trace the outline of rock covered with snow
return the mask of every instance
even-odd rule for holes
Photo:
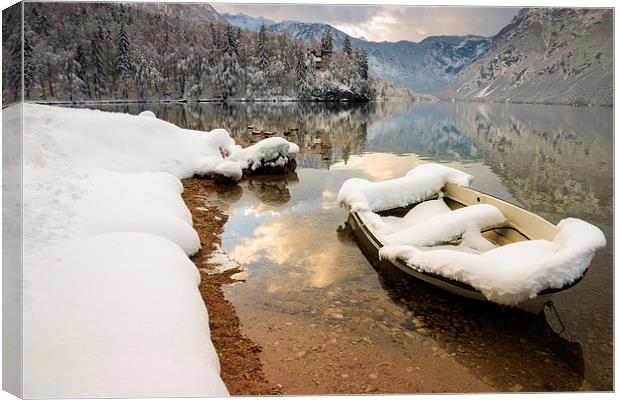
[[[154,118],[156,118],[156,115],[151,111],[147,110],[142,112],[138,115],[141,117]]]
[[[299,147],[295,144],[290,142],[283,138],[277,137],[272,137],[260,141],[253,145],[246,148],[238,148],[233,151],[229,158],[232,161],[237,163],[244,170],[256,171],[259,168],[267,166],[283,166],[295,158],[299,151]]]
[[[23,235],[24,241],[23,266],[23,326],[24,338],[23,369],[25,397],[89,398],[94,397],[205,397],[226,396],[228,392],[219,375],[219,361],[210,337],[207,311],[197,287],[200,281],[198,271],[188,257],[200,249],[200,240],[192,225],[192,216],[181,197],[183,187],[179,179],[197,175],[224,176],[237,182],[245,169],[281,159],[293,160],[299,148],[285,140],[272,140],[249,149],[241,149],[223,128],[207,132],[187,130],[156,118],[152,112],[146,111],[137,116],[99,111],[23,104]],[[17,124],[22,118],[22,105],[3,109],[3,117]]]
[[[405,177],[398,178],[384,181],[374,182],[359,178],[351,178],[344,183],[338,194],[337,200],[340,205],[346,207],[352,211],[380,211],[409,205],[421,202],[437,195],[448,182],[462,186],[469,186],[473,180],[472,176],[456,169],[438,164],[428,163],[420,165],[408,172]]]

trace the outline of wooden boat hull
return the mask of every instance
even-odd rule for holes
[[[418,271],[408,266],[399,260],[386,262],[415,278],[456,295],[475,300],[490,302],[481,292],[467,284],[436,274]],[[552,238],[555,226],[542,218],[496,198],[470,189],[463,190],[457,189],[458,195],[475,198],[476,202],[501,203],[503,211],[513,215],[520,210],[524,213],[525,219],[521,218],[520,223],[539,229],[537,234]],[[356,212],[350,212],[349,217],[349,222],[358,243],[365,254],[369,253],[378,256],[379,249],[384,245],[379,238],[365,222],[363,217]],[[532,313],[540,313],[556,292],[565,290],[577,284],[583,277],[560,289],[548,289],[541,292],[535,297],[522,302],[516,305],[520,309]]]

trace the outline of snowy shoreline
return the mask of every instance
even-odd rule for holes
[[[233,180],[240,179],[244,169],[258,169],[266,162],[284,162],[295,157],[298,147],[281,138],[270,138],[249,149],[240,149],[223,128],[208,132],[188,131],[158,119],[148,111],[139,116],[90,110],[23,104],[23,177],[24,238],[23,291],[24,397],[147,397],[226,396],[228,392],[220,377],[220,364],[209,335],[208,313],[198,290],[200,275],[189,257],[200,249],[201,243],[193,226],[191,213],[181,197],[181,178],[222,174]],[[3,109],[3,118],[17,126],[21,117],[22,106]]]

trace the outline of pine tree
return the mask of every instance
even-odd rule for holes
[[[88,67],[88,60],[85,54],[81,43],[78,43],[74,59],[75,63],[75,72],[77,76],[81,82],[80,87],[81,92],[86,96],[90,97],[90,88],[88,82],[88,73],[87,75]]]
[[[186,88],[187,74],[188,68],[186,59],[182,59],[178,64],[177,62],[177,72],[176,70],[179,80],[179,93],[180,97],[184,97],[186,93],[185,94]]]
[[[220,90],[221,96],[225,99],[235,94],[239,83],[238,78],[240,74],[240,69],[236,57],[228,55],[228,53],[225,53],[223,58],[218,66],[216,77]]]
[[[8,85],[13,95],[15,100],[19,100],[22,90],[22,34],[21,29],[14,31],[10,52],[8,75]]]
[[[36,26],[37,30],[41,36],[49,36],[49,23],[46,15],[44,11],[42,9],[40,13],[36,18]]]
[[[129,50],[129,40],[127,34],[123,25],[121,25],[118,40],[117,51],[116,70],[121,76],[123,86],[122,91],[123,96],[126,98],[128,97],[128,89],[127,85],[131,70],[131,62]]]
[[[330,30],[328,30],[322,35],[321,42],[321,50],[324,52],[332,52],[333,48],[333,39],[332,34]]]
[[[141,58],[137,65],[136,70],[136,84],[138,92],[138,96],[144,101],[147,97],[148,73],[148,66],[146,60],[143,58]]]
[[[266,28],[264,24],[262,24],[258,36],[257,55],[259,62],[259,68],[264,71],[268,70],[269,65],[269,61],[266,47],[267,39]]]
[[[368,78],[368,59],[366,51],[364,49],[356,48],[354,54],[358,72],[361,78],[365,80]]]
[[[104,33],[100,25],[91,40],[91,61],[90,65],[91,69],[92,79],[94,86],[95,94],[98,99],[105,90],[106,84],[106,75],[105,64],[102,45],[104,40]]]
[[[229,56],[237,58],[239,54],[239,45],[236,33],[232,25],[228,24],[226,27],[226,50]]]
[[[28,23],[24,22],[23,51],[23,78],[24,90],[28,99],[30,96],[30,90],[35,86],[36,66],[34,60],[34,55],[32,43],[33,39],[33,33]]]
[[[350,39],[348,35],[347,35],[343,41],[342,48],[344,53],[351,57],[352,54],[352,49]]]
[[[299,87],[306,77],[306,68],[304,56],[303,52],[299,49],[296,54],[297,61],[296,68],[295,73],[296,71],[296,78],[297,86]]]
[[[209,22],[209,29],[211,36],[213,47],[216,49],[220,47],[220,41],[219,32],[217,28],[213,22]]]
[[[245,36],[241,28],[237,28],[236,32],[236,36],[238,44],[238,61],[240,65],[245,71],[248,65],[247,46],[243,44],[246,43]]]
[[[69,100],[72,101],[74,100],[73,96],[75,89],[75,84],[77,77],[75,74],[75,69],[76,65],[74,60],[69,51],[65,51],[63,55],[62,84],[64,82],[65,92],[69,94]]]

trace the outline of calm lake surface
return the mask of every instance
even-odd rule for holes
[[[277,103],[108,105],[95,108],[132,113],[151,109],[158,117],[186,128],[206,130],[222,127],[247,141],[258,140],[247,132],[247,125],[280,133],[294,127],[300,131],[288,139],[301,145],[297,172],[285,177],[250,177],[235,187],[222,187],[205,205],[220,205],[229,213],[219,257],[232,260],[244,269],[243,281],[225,288],[227,298],[235,305],[246,335],[263,347],[262,357],[269,380],[284,387],[286,393],[390,393],[524,390],[531,391],[613,390],[613,110],[609,108],[583,108],[559,106],[452,103],[418,104],[387,102],[362,105]],[[358,249],[347,224],[347,213],[334,202],[343,181],[354,176],[377,180],[401,176],[417,164],[429,161],[442,163],[467,171],[475,177],[474,187],[531,210],[556,223],[567,216],[579,217],[602,228],[609,245],[596,255],[584,280],[574,288],[556,296],[554,302],[558,315],[548,308],[543,319],[519,311],[465,300],[373,264]],[[547,327],[556,333],[545,336]]]

